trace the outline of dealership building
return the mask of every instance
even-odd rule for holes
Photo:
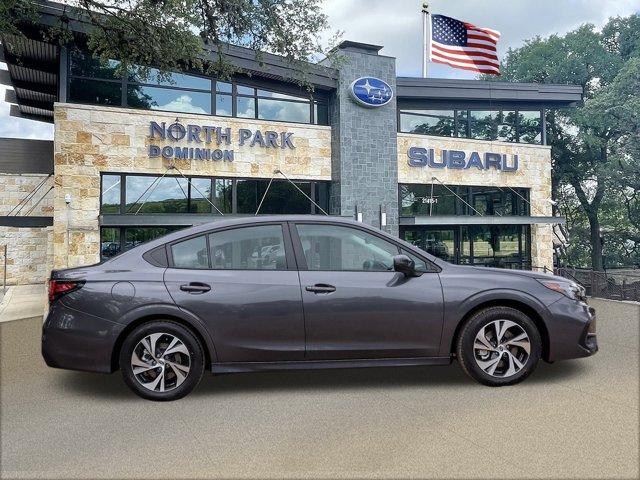
[[[0,82],[13,88],[6,92],[12,115],[53,123],[54,141],[0,139],[0,244],[7,243],[10,284],[44,281],[50,269],[94,263],[170,231],[231,216],[273,214],[340,215],[350,217],[400,236],[433,254],[454,263],[509,268],[552,268],[554,256],[554,226],[564,221],[552,215],[551,186],[551,150],[545,135],[545,109],[570,108],[583,100],[580,86],[397,77],[395,59],[381,54],[381,46],[344,41],[333,52],[341,57],[338,70],[328,61],[308,65],[307,79],[313,86],[312,94],[292,80],[295,73],[284,59],[264,52],[259,63],[251,50],[232,46],[225,48],[227,59],[242,70],[231,79],[219,80],[193,72],[174,73],[170,79],[142,75],[136,68],[119,76],[116,60],[103,65],[86,53],[83,34],[88,26],[77,20],[70,21],[76,41],[64,47],[43,42],[36,32],[26,31],[28,40],[2,37],[2,59],[8,70],[0,72]],[[41,15],[42,24],[55,24],[63,7],[48,2]]]

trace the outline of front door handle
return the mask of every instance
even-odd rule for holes
[[[206,284],[197,282],[191,282],[191,283],[180,286],[180,290],[186,292],[195,294],[199,294],[207,292],[211,290],[210,286]]]
[[[317,284],[315,285],[310,285],[305,287],[305,290],[310,292],[317,293],[330,293],[336,291],[336,287],[332,285],[326,284]]]

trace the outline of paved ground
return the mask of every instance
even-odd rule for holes
[[[449,367],[433,367],[242,375],[205,378],[196,392],[181,401],[162,404],[140,400],[126,389],[119,375],[95,375],[47,369],[39,355],[40,318],[0,324],[1,390],[1,478],[79,478],[323,477],[563,478],[638,478],[639,342],[640,307],[636,305],[593,300],[599,314],[600,353],[589,359],[542,365],[528,381],[515,387],[495,389],[479,386],[467,379],[455,363]]]
[[[44,310],[46,299],[46,291],[44,283],[40,284],[13,286],[9,287],[5,295],[0,298],[0,322],[10,321],[37,316],[42,316]]]

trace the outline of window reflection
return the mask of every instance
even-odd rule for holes
[[[401,216],[473,215],[524,216],[529,214],[528,200],[529,190],[524,188],[510,188],[475,186],[471,187],[454,185],[448,186],[433,184],[433,191],[431,184],[399,184]]]
[[[139,108],[201,114],[211,114],[211,93],[176,90],[157,87],[129,86],[127,92],[127,101],[129,106]]]
[[[203,77],[178,73],[170,73],[161,75],[158,69],[152,68],[143,68],[137,66],[132,68],[129,74],[129,80],[134,82],[161,85],[184,88],[207,90],[211,90],[211,80]]]
[[[540,144],[542,139],[541,130],[541,115],[539,111],[518,111],[519,137],[520,142],[536,144]]]
[[[454,136],[454,111],[426,110],[421,110],[417,111],[410,111],[406,112],[401,115],[401,131],[405,132],[439,136]]]
[[[120,82],[112,82],[75,78],[71,78],[69,86],[69,95],[74,101],[86,104],[94,104],[112,106],[119,106],[122,102],[122,88]]]
[[[182,213],[187,212],[187,190],[188,188],[186,179],[175,177],[166,177],[162,178],[146,176],[127,176],[126,181],[126,213]]]
[[[102,187],[101,208],[103,213],[119,213],[121,200],[120,175],[102,175]]]
[[[70,57],[70,69],[71,75],[89,77],[100,79],[118,79],[122,77],[117,73],[117,69],[120,65],[120,61],[112,60],[102,61],[98,58],[93,56],[88,52],[77,49],[72,49]]]
[[[101,258],[105,259],[112,257],[116,255],[121,252],[120,235],[120,228],[101,228]]]
[[[211,233],[209,236],[210,254],[213,269],[242,270],[283,270],[287,269],[282,229],[280,225],[265,225],[267,226],[247,227]]]
[[[220,116],[232,116],[232,99],[231,95],[221,94],[216,94],[216,106],[215,115]]]
[[[268,120],[283,121],[303,123],[310,123],[310,107],[308,102],[304,103],[258,98],[258,118]]]
[[[255,118],[255,98],[238,97],[236,103],[237,117],[248,118]]]
[[[196,178],[191,179],[190,192],[190,200],[189,204],[191,213],[210,213],[212,209],[210,201],[211,195],[211,179],[205,178]]]
[[[180,229],[185,227],[173,226],[168,227],[103,227],[100,229],[101,239],[101,258],[104,260],[114,256],[123,251],[128,250],[146,242]]]

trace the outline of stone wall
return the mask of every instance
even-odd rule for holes
[[[363,222],[380,228],[380,207],[385,208],[387,215],[387,226],[383,228],[393,234],[398,235],[398,216],[397,169],[392,160],[396,154],[397,111],[395,97],[386,105],[376,108],[367,108],[357,104],[351,97],[349,90],[351,83],[362,76],[376,77],[388,83],[395,92],[396,85],[395,58],[369,53],[340,49],[337,54],[343,57],[339,75],[338,89],[330,110],[333,133],[332,151],[333,155],[333,179],[331,195],[332,213],[354,217],[356,204],[363,217]]]
[[[3,254],[2,245],[7,244],[7,285],[20,285],[42,283],[49,277],[52,263],[52,227],[34,228],[0,227],[0,276],[3,276]]]
[[[326,126],[306,125],[235,118],[227,118],[179,113],[153,112],[129,109],[69,104],[55,104],[54,164],[55,183],[54,214],[54,263],[56,267],[75,266],[97,262],[99,258],[99,243],[100,171],[164,174],[172,162],[184,175],[272,178],[275,169],[280,169],[291,179],[331,180],[331,128]],[[173,142],[150,139],[150,121],[165,122],[167,126],[175,122],[177,116],[182,124],[230,128],[233,137],[232,144],[219,146],[234,150],[234,160],[176,160],[172,161],[159,157],[149,158],[149,144],[170,145],[174,147],[192,147],[219,148],[215,142],[195,145],[184,140]],[[238,142],[238,133],[240,128],[263,131],[291,132],[295,149],[251,147],[248,142],[241,146]],[[66,206],[65,194],[71,195],[72,201]]]
[[[551,146],[546,146],[508,143],[504,142],[434,137],[412,134],[398,134],[398,183],[431,184],[433,176],[446,185],[465,185],[511,187],[521,187],[530,189],[531,216],[552,216],[551,193]],[[488,152],[511,155],[518,154],[519,169],[513,172],[501,171],[496,169],[480,170],[475,167],[464,169],[417,167],[409,165],[408,151],[410,147],[433,148],[437,160],[443,150],[458,150],[466,152],[468,158],[471,151]],[[552,226],[544,224],[532,225],[531,253],[533,266],[553,268]]]
[[[23,228],[0,226],[0,283],[4,272],[3,246],[7,244],[7,284],[12,285],[34,284],[44,282],[48,277],[52,262],[52,228]],[[32,174],[0,174],[0,216],[12,215],[29,216],[53,216],[53,192],[49,190],[53,185],[53,178],[46,175]],[[41,183],[42,184],[35,194],[30,195]],[[27,201],[22,204],[20,202],[30,196]]]

